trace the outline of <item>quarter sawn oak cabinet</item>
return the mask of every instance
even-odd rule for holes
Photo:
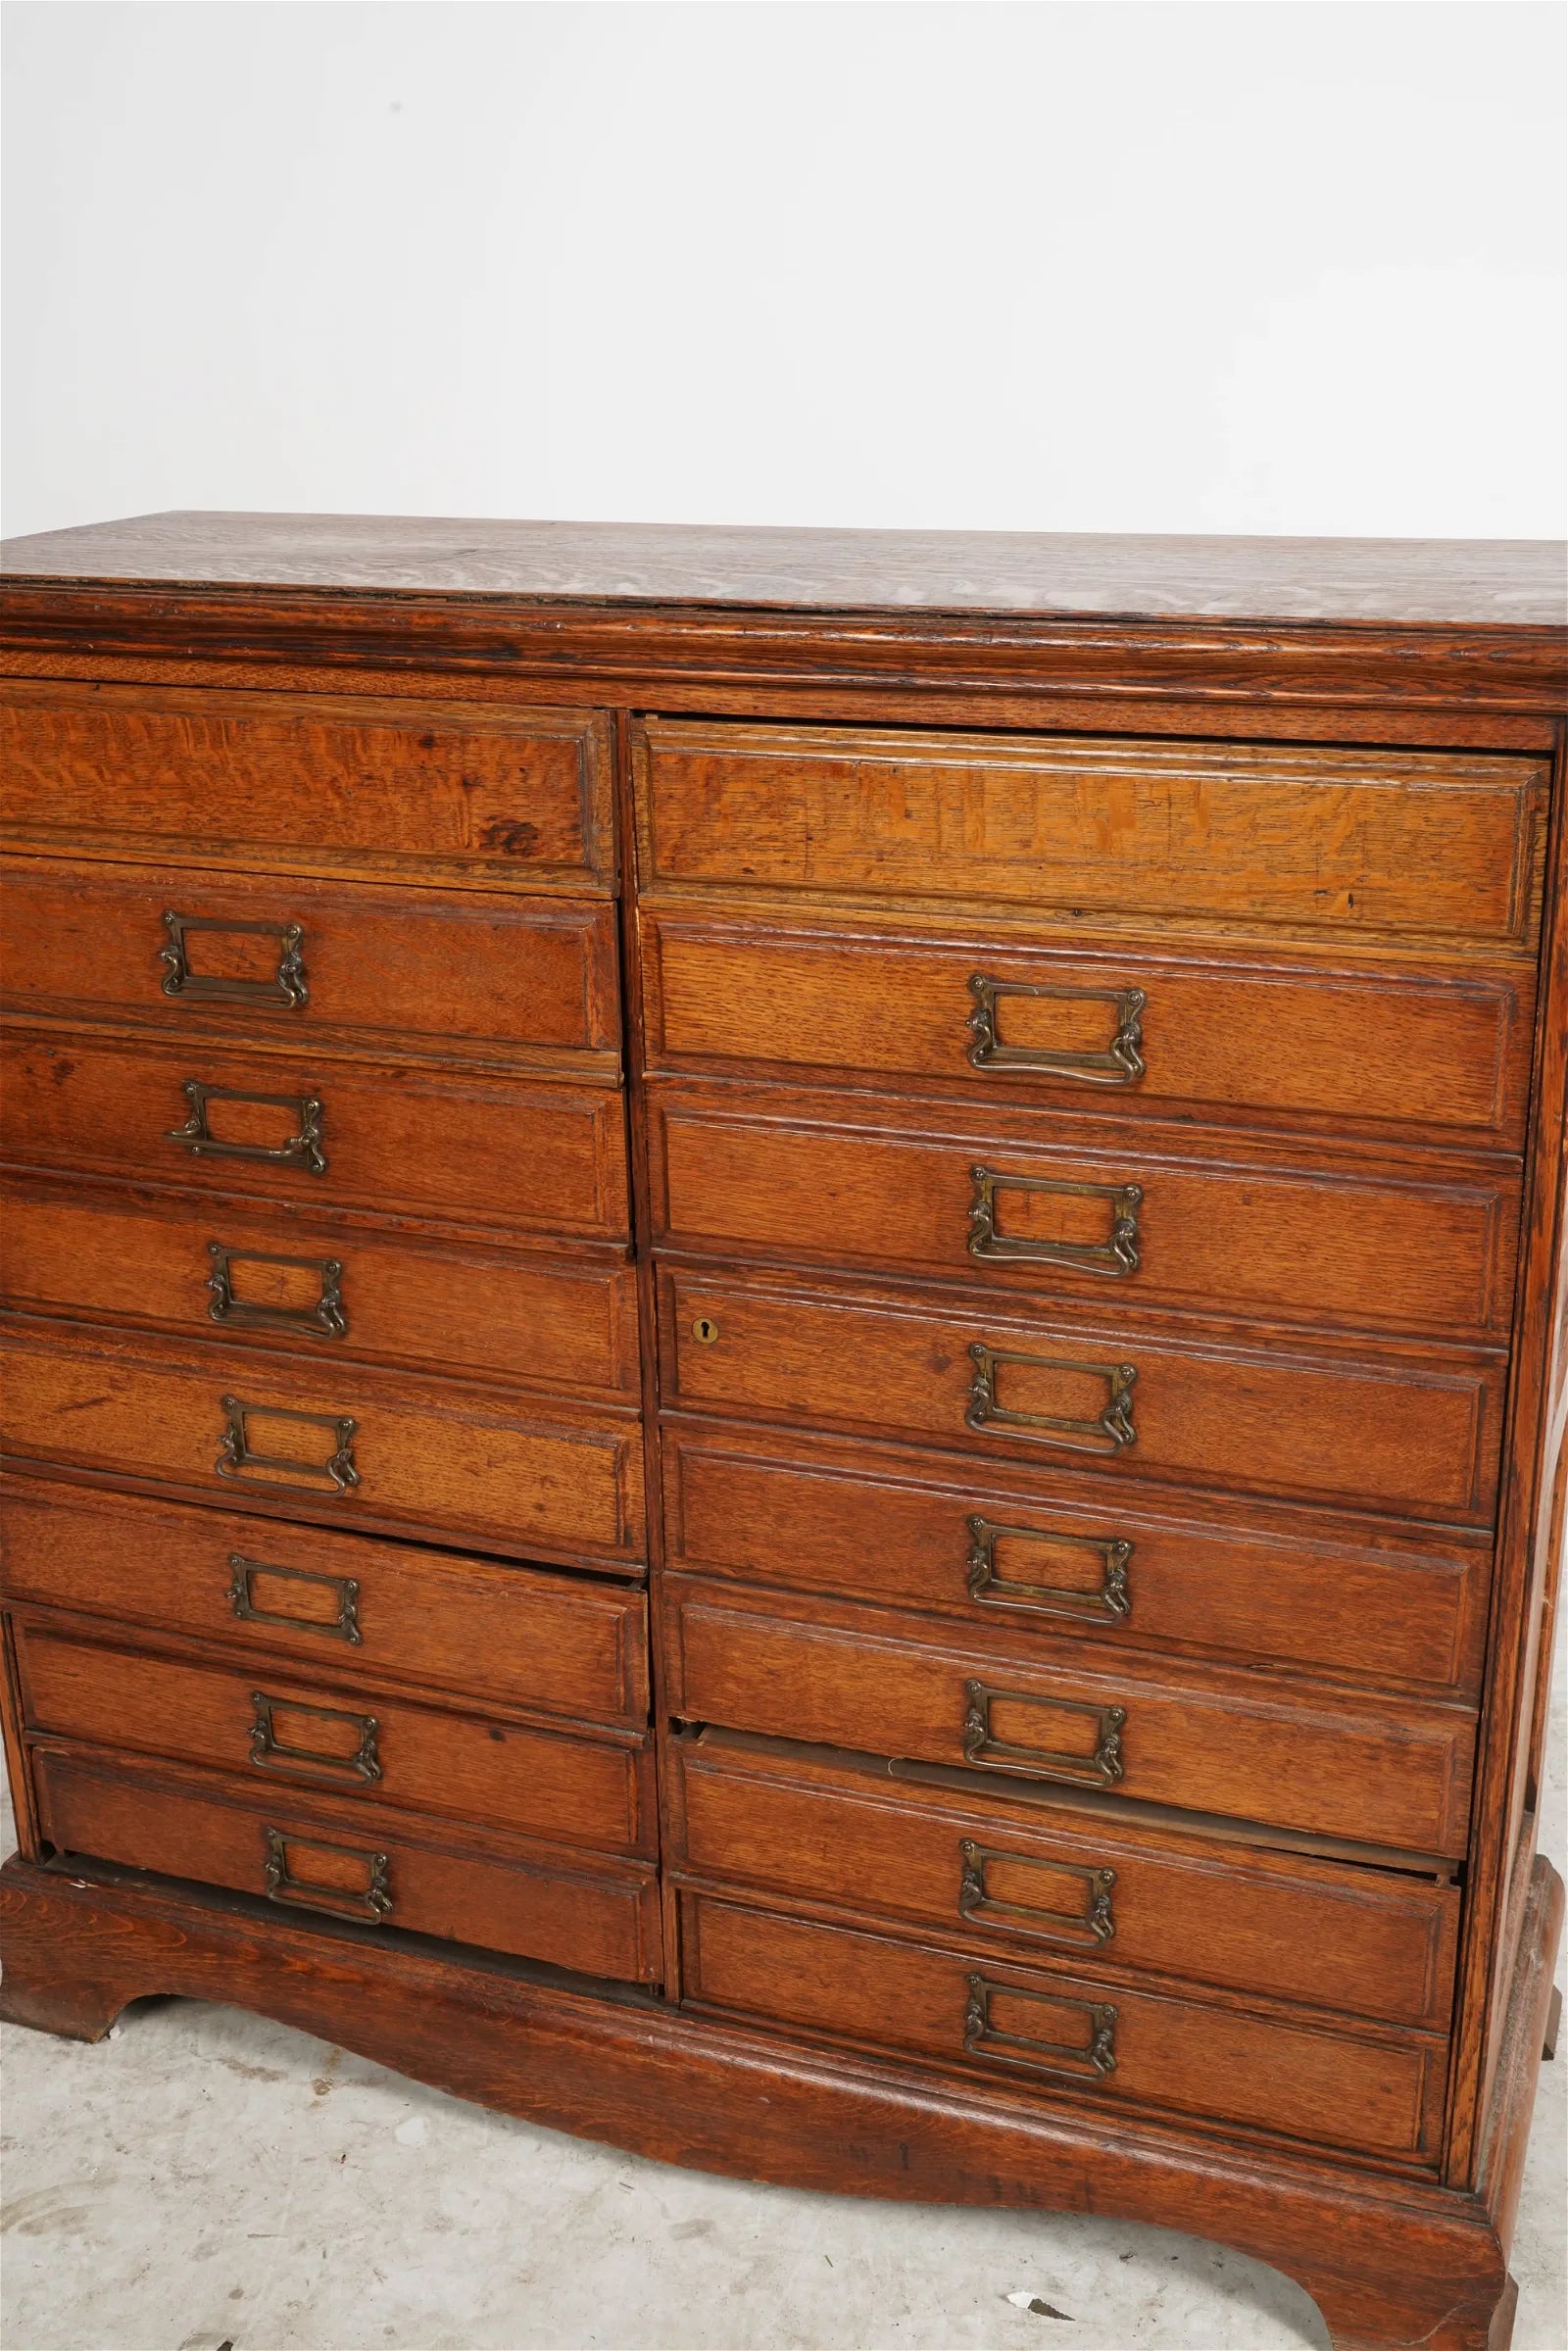
[[[827,2190],[1122,2215],[1228,2241],[1303,2281],[1342,2350],[1505,2351],[1515,2296],[1505,2268],[1539,2062],[1554,2038],[1562,1884],[1535,1847],[1568,1419],[1562,1234],[1568,983],[1562,551],[1530,545],[909,536],[181,514],[13,543],[0,601],[5,789],[5,1732],[23,1850],[0,1874],[7,2016],[91,2040],[144,1993],[246,2004],[488,2105],[678,2163]]]

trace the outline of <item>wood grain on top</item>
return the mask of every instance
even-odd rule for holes
[[[503,598],[543,603],[694,605],[831,612],[938,612],[1126,618],[1544,626],[1568,622],[1568,566],[1562,542],[1524,541],[1154,536],[723,527],[175,512],[11,540],[0,547],[0,569],[14,581],[139,582],[199,587],[336,589]]]

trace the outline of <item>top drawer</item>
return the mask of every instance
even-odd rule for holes
[[[184,857],[198,863],[295,870],[302,864],[374,877],[401,873],[488,888],[509,884],[608,895],[614,885],[610,721],[600,714],[567,710],[512,711],[462,703],[11,681],[0,699],[0,755],[6,778],[5,836],[22,844],[92,854],[94,842],[119,858]]]
[[[635,743],[650,881],[1023,907],[1053,920],[1115,922],[1471,948],[1484,953],[1529,951],[1538,919],[1548,769],[1531,758],[1098,739],[974,736],[648,720]]]

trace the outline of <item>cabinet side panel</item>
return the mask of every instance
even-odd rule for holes
[[[1541,1509],[1544,1483],[1550,1477],[1555,1301],[1563,1244],[1562,1190],[1568,1083],[1568,826],[1565,822],[1565,743],[1560,737],[1549,856],[1529,1152],[1519,1265],[1514,1352],[1506,1418],[1489,1654],[1472,1821],[1469,1891],[1461,1946],[1458,2021],[1454,2041],[1446,2177],[1452,2185],[1471,2186],[1477,2176],[1480,2127],[1500,2052],[1514,1954],[1506,1924],[1519,1908],[1510,1898],[1512,1875],[1532,1860],[1528,1840],[1521,1863],[1518,1830],[1528,1792],[1538,1638],[1550,1577],[1550,1509]]]

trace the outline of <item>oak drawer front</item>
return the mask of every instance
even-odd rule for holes
[[[1112,1491],[1150,1479],[1324,1501],[1443,1521],[1488,1522],[1496,1486],[1504,1366],[1498,1359],[1337,1350],[1315,1342],[1235,1344],[1152,1337],[1132,1321],[1088,1327],[1042,1313],[1026,1321],[976,1306],[936,1310],[898,1300],[665,1269],[662,1279],[660,1316],[665,1405],[891,1436],[965,1453],[1095,1470]]]
[[[529,1711],[641,1731],[649,1718],[646,1601],[643,1591],[322,1530],[79,1488],[41,1486],[12,1476],[0,1491],[0,1524],[4,1529],[3,1591],[12,1603],[57,1608],[224,1643],[258,1672],[288,1665],[295,1671],[426,1684]]]
[[[1064,1639],[1121,1649],[1183,1653],[1473,1697],[1481,1683],[1491,1553],[1351,1526],[1325,1531],[1320,1519],[1271,1510],[1267,1519],[1156,1513],[1141,1499],[1099,1502],[1065,1480],[989,1471],[959,1481],[918,1473],[898,1453],[668,1425],[662,1435],[665,1557],[671,1567],[757,1584],[935,1612],[983,1634],[1001,1630],[1027,1654],[1035,1640],[1056,1652]]]
[[[1530,969],[1413,973],[1244,960],[1222,954],[1184,962],[1132,944],[1049,950],[992,936],[958,940],[719,919],[666,907],[642,913],[649,1063],[672,1071],[808,1073],[836,1081],[953,1094],[998,1108],[1019,1105],[1155,1118],[1193,1107],[1210,1118],[1516,1148],[1525,1132],[1534,995]]]
[[[1360,1698],[1285,1680],[1122,1664],[1037,1661],[1003,1643],[964,1645],[926,1638],[922,1623],[886,1613],[727,1592],[665,1580],[662,1627],[669,1711],[688,1721],[871,1754],[978,1771],[999,1783],[1056,1785],[1412,1853],[1457,1857],[1465,1851],[1475,1723],[1469,1711],[1403,1700]]]
[[[422,1705],[406,1698],[252,1667],[232,1670],[119,1649],[18,1620],[17,1646],[24,1722],[28,1732],[169,1760],[287,1788],[316,1788],[399,1809],[616,1853],[651,1855],[656,1847],[652,1751],[645,1739],[593,1737]]]
[[[680,1906],[686,2006],[776,2024],[834,2040],[909,2053],[960,2072],[971,2084],[1085,2099],[1096,2111],[1161,2110],[1405,2163],[1434,2163],[1440,2145],[1446,2043],[1436,2037],[1349,2033],[1110,1985],[1088,1973],[1057,1975],[993,1962],[687,1893]]]
[[[1426,2030],[1444,2031],[1451,2011],[1459,1897],[1456,1888],[1395,1874],[1132,1827],[1063,1803],[1020,1820],[1020,1807],[954,1793],[793,1755],[787,1760],[710,1733],[671,1743],[678,1779],[675,1867],[699,1879],[885,1919],[964,1940],[975,1950],[1154,1976]]]
[[[933,1131],[929,1116],[895,1125],[892,1104],[849,1124],[843,1102],[810,1117],[790,1115],[788,1099],[772,1095],[738,1117],[704,1096],[695,1103],[660,1091],[650,1120],[655,1240],[672,1248],[948,1278],[989,1288],[1354,1329],[1383,1327],[1477,1342],[1506,1335],[1511,1318],[1519,1188],[1516,1171],[1478,1176],[1474,1163],[1434,1168],[1348,1162],[1297,1167],[1252,1152],[1230,1159],[1153,1157],[1128,1138],[1048,1150],[1016,1137]]]
[[[608,903],[327,883],[303,877],[232,877],[189,867],[146,868],[12,857],[2,861],[8,906],[4,1004],[9,1011],[138,1024],[188,1041],[242,1037],[270,1046],[317,1047],[551,1068],[613,1084],[620,1056],[614,910]]]
[[[1434,939],[1503,951],[1527,945],[1536,927],[1548,769],[1541,759],[1080,738],[941,735],[653,719],[633,739],[648,836],[650,885],[709,884],[931,901],[1015,903],[1036,910],[1404,942]]]
[[[7,833],[21,845],[137,859],[291,868],[299,862],[374,877],[419,876],[474,885],[610,891],[614,878],[610,720],[600,713],[566,710],[509,711],[458,702],[9,681],[0,700],[0,760],[5,768]]]
[[[292,1912],[431,1935],[612,1980],[658,1983],[662,1972],[657,1881],[652,1868],[538,1851],[505,1857],[440,1841],[438,1833],[282,1786],[262,1795],[238,1783],[210,1794],[192,1785],[76,1754],[39,1750],[33,1766],[44,1836],[64,1851],[262,1896]]]
[[[0,1047],[8,1108],[8,1156],[28,1168],[81,1172],[303,1206],[411,1213],[455,1223],[588,1238],[624,1239],[629,1228],[623,1106],[618,1092],[488,1076],[229,1052],[209,1046],[124,1045],[23,1030],[10,1032]]]
[[[0,1273],[6,1305],[33,1314],[115,1323],[274,1349],[296,1347],[324,1364],[345,1358],[629,1401],[639,1389],[635,1271],[629,1264],[568,1260],[478,1242],[440,1244],[313,1219],[167,1195],[157,1200],[69,1180],[4,1186],[5,1241]]]
[[[233,1507],[281,1508],[290,1515],[468,1542],[507,1554],[612,1565],[634,1564],[644,1553],[641,1441],[636,1419],[579,1405],[568,1414],[546,1412],[538,1401],[445,1383],[428,1387],[346,1364],[336,1374],[283,1358],[118,1343],[100,1333],[60,1338],[37,1324],[8,1337],[3,1448],[19,1459],[172,1484]]]

